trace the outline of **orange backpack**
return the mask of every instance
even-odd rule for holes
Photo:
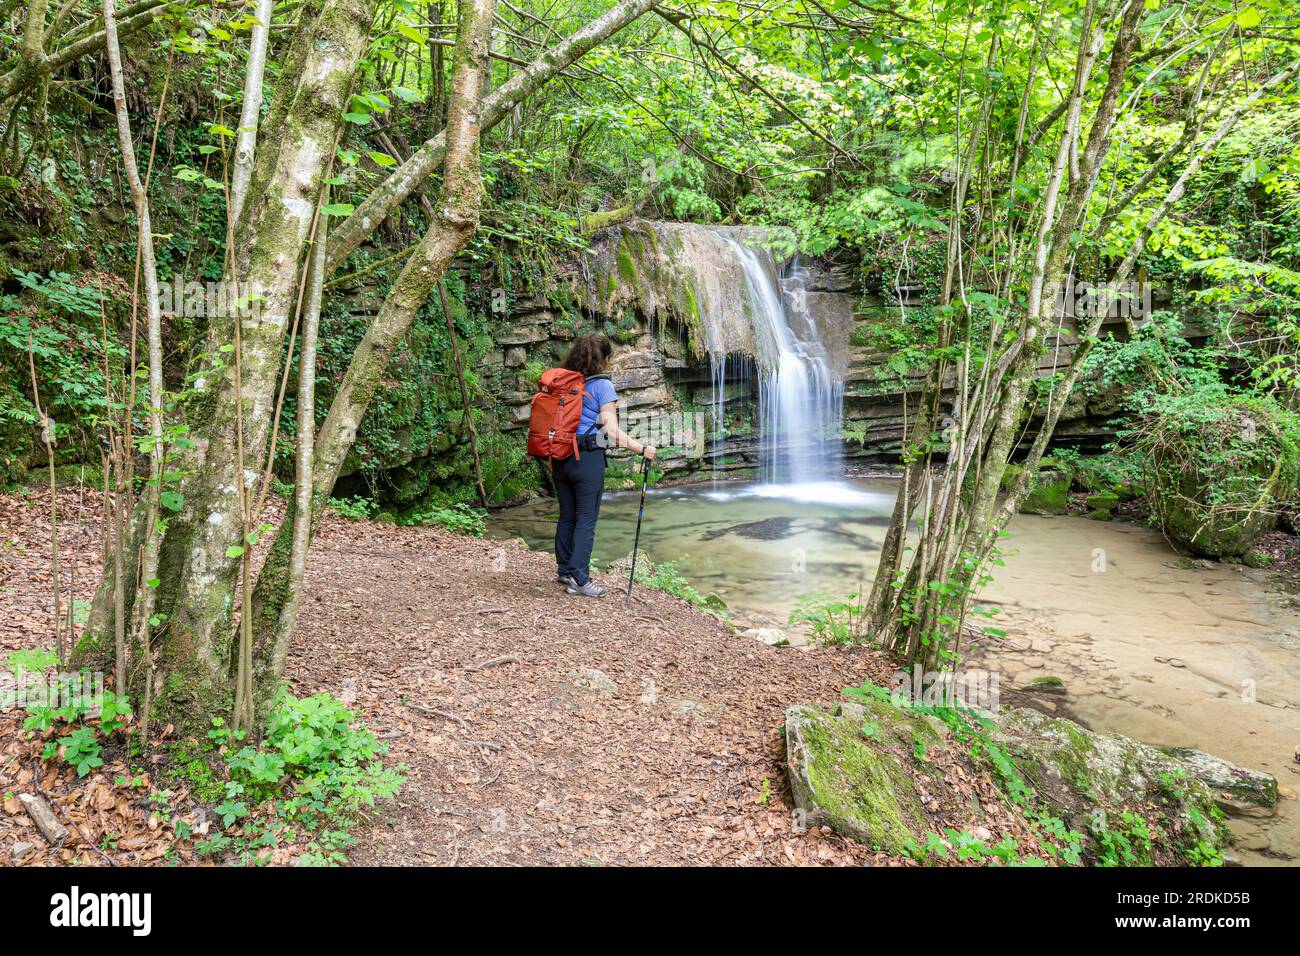
[[[573,455],[580,459],[578,436],[587,379],[579,372],[561,368],[550,368],[539,379],[539,388],[532,400],[527,446],[529,456],[551,460],[561,460]],[[593,376],[592,380],[608,376]]]

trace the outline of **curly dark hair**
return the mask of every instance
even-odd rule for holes
[[[613,349],[613,344],[609,337],[603,334],[593,334],[580,337],[575,340],[561,363],[561,367],[582,373],[587,378],[604,372],[609,362]]]

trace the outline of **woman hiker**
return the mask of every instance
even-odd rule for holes
[[[604,484],[606,461],[605,448],[611,445],[627,448],[649,460],[656,456],[656,447],[641,444],[618,426],[615,388],[606,374],[614,348],[611,340],[602,333],[577,338],[560,365],[564,368],[581,373],[586,379],[578,437],[581,456],[570,456],[554,463],[553,476],[560,511],[554,540],[559,582],[565,585],[567,593],[590,597],[602,597],[607,590],[590,580],[589,567]]]

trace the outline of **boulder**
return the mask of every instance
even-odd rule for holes
[[[1270,553],[1264,550],[1257,548],[1251,548],[1244,553],[1241,558],[1241,562],[1250,568],[1261,569],[1272,567],[1276,562],[1276,558]]]
[[[1219,805],[1229,811],[1240,812],[1249,808],[1261,808],[1271,811],[1276,807],[1279,794],[1277,779],[1270,774],[1241,767],[1221,758],[1191,748],[1166,748],[1164,752],[1186,767],[1189,773],[1212,791]]]
[[[900,854],[937,827],[926,812],[937,807],[927,790],[944,788],[944,779],[918,774],[913,753],[958,745],[1000,778],[1010,806],[1019,808],[1032,823],[1049,814],[1084,836],[1084,858],[1110,864],[1218,864],[1230,838],[1220,807],[1270,812],[1279,792],[1274,778],[1193,750],[1163,750],[1120,735],[1095,733],[1072,721],[1026,709],[1003,709],[985,729],[952,735],[938,716],[921,714],[884,696],[862,695],[831,710],[811,703],[788,708],[785,717],[786,760],[792,795],[808,826],[825,826],[867,845]]]
[[[910,753],[917,739],[940,743],[935,729],[924,719],[894,707],[888,701],[866,700],[861,703],[862,711],[849,716],[840,709],[832,712],[811,703],[789,707],[785,715],[785,737],[789,778],[795,805],[803,814],[806,827],[827,826],[864,844],[903,854],[910,842],[923,840],[930,827],[914,784],[901,763],[902,758],[888,746],[899,743],[901,753]]]
[[[1227,511],[1216,514],[1207,514],[1202,506],[1190,498],[1170,495],[1164,498],[1159,512],[1163,529],[1173,544],[1182,551],[1203,557],[1213,558],[1240,557],[1249,551],[1259,536],[1273,529],[1276,524],[1276,516],[1266,511],[1249,512]]]
[[[1215,795],[1186,763],[1159,749],[1119,735],[1095,733],[1072,721],[1020,707],[1000,711],[993,736],[1011,754],[1012,760],[1038,798],[1077,829],[1091,833],[1098,841],[1105,841],[1107,828],[1115,825],[1125,813],[1141,815],[1148,824],[1163,830],[1171,848],[1185,860],[1201,862],[1219,857],[1228,841]],[[1151,859],[1138,859],[1138,863],[1152,863]]]
[[[1091,511],[1103,511],[1109,513],[1116,507],[1119,501],[1119,497],[1115,492],[1104,491],[1088,495],[1084,501]]]
[[[789,643],[787,636],[781,629],[772,627],[758,627],[746,629],[740,632],[740,636],[758,640],[770,646],[783,646]]]
[[[1065,515],[1068,510],[1071,479],[1067,473],[1052,471],[1043,471],[1038,474],[1033,488],[1024,498],[1020,510],[1027,513],[1046,515]]]

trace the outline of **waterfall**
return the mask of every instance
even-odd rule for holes
[[[744,245],[724,234],[723,238],[739,261],[750,307],[759,372],[760,480],[770,484],[800,484],[839,479],[841,472],[841,448],[839,437],[843,403],[843,382],[832,370],[809,307],[804,268],[796,257],[783,280],[779,277],[776,262],[769,251]],[[725,396],[725,382],[714,382],[714,392]],[[713,362],[715,377],[719,365]]]
[[[607,311],[635,302],[638,310],[653,320],[670,314],[685,319],[691,351],[708,356],[711,454],[715,478],[725,472],[728,437],[727,405],[733,397],[758,398],[757,438],[760,480],[770,486],[837,481],[841,476],[843,382],[836,355],[828,355],[826,341],[834,341],[839,327],[821,310],[822,294],[807,288],[807,270],[797,257],[782,269],[762,240],[768,236],[761,228],[711,227],[688,223],[648,222],[627,228],[604,250],[601,271],[591,289]]]

